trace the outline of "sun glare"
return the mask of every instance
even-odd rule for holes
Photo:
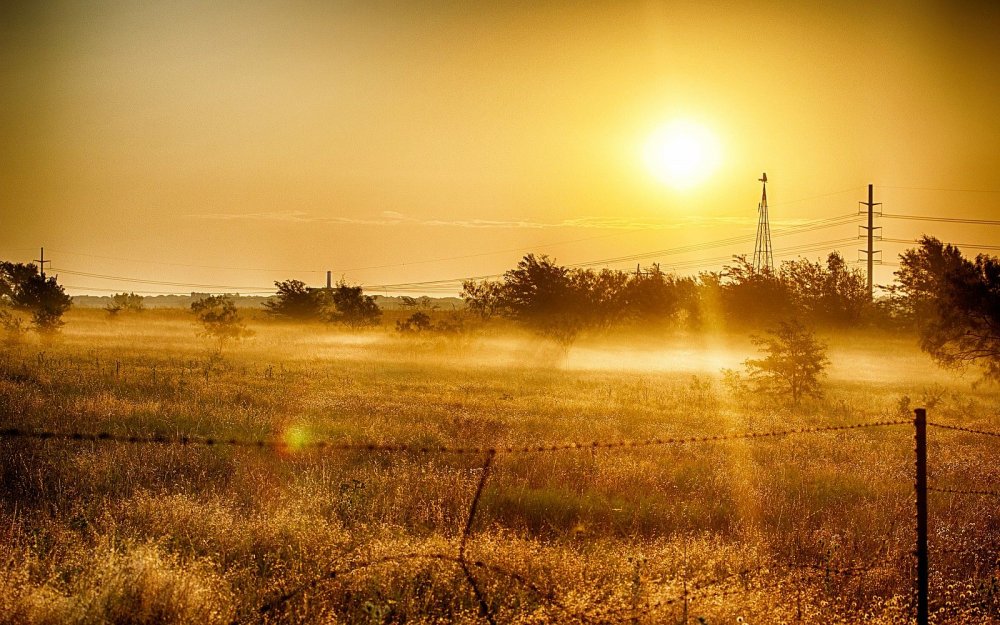
[[[643,153],[644,161],[649,171],[662,182],[675,189],[683,190],[697,186],[709,178],[717,168],[721,158],[719,142],[715,135],[705,127],[687,120],[676,120],[656,130],[646,142]]]

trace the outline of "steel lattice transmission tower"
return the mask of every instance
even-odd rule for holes
[[[766,189],[767,179],[765,172],[759,180],[762,184],[762,194],[758,209],[759,217],[753,264],[753,268],[757,272],[769,271],[773,273],[774,269],[771,239],[769,224]]]

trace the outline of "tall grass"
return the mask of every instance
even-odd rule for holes
[[[732,392],[706,363],[732,363],[751,355],[744,337],[604,337],[567,351],[541,348],[526,337],[487,334],[417,341],[382,331],[350,336],[325,328],[256,323],[257,338],[220,355],[196,337],[192,322],[180,313],[158,312],[109,324],[99,313],[73,312],[61,339],[10,348],[0,356],[0,426],[71,431],[257,438],[479,446],[717,434],[903,417],[924,403],[935,420],[998,429],[996,390],[933,368],[906,337],[831,337],[833,363],[824,398],[794,409],[779,401]],[[218,448],[8,439],[0,442],[0,623],[216,623],[246,621],[396,623],[481,622],[478,605],[457,565],[447,560],[407,559],[363,566],[374,559],[409,553],[455,553],[483,462],[476,456]],[[500,622],[702,622],[906,623],[912,582],[912,432],[906,426],[761,440],[496,457],[468,545],[483,592]],[[997,560],[1000,525],[994,499],[932,495],[932,594],[937,622],[996,622],[1000,613]],[[948,486],[989,489],[1000,476],[1000,449],[978,436],[934,430],[931,441],[931,481]],[[306,589],[262,616],[259,607],[294,589]]]

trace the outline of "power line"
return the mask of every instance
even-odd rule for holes
[[[192,288],[226,289],[245,290],[267,290],[271,287],[253,286],[242,286],[175,282],[102,274],[75,271],[62,268],[52,270],[75,276],[93,278],[112,281],[133,282],[133,283]]]
[[[169,266],[193,268],[214,269],[245,271],[253,271],[283,273],[321,273],[325,270],[305,269],[272,269],[207,265],[180,263],[164,261],[157,261],[120,257],[92,254],[55,249],[53,250],[66,255],[110,260]]]
[[[983,245],[967,243],[949,243],[956,247],[961,247],[977,249],[992,250],[1000,250],[1000,245]],[[892,243],[907,244],[912,244],[919,243],[919,240],[911,239],[881,238],[880,241]]]
[[[333,269],[335,273],[381,269],[465,259],[505,253],[528,251],[535,249],[569,244],[619,236],[626,231],[619,231],[602,235],[540,244],[527,248],[513,248],[461,255],[362,267]],[[54,250],[66,255],[148,264],[194,268],[283,273],[322,273],[328,270],[306,269],[280,269],[222,266],[181,263],[109,256],[61,250]]]
[[[971,218],[941,217],[895,214],[882,213],[880,216],[884,218],[906,220],[912,220],[936,222],[958,223],[982,225],[1000,226],[1000,220],[977,219]]]
[[[159,291],[136,289],[116,289],[63,284],[64,288],[86,291],[117,294],[117,293],[128,292],[140,295],[166,295],[189,296],[192,291]],[[273,289],[269,291],[241,291],[238,295],[271,295],[275,293]]]
[[[416,290],[450,292],[467,280],[477,281],[500,278],[505,274],[493,274],[412,282],[363,285],[368,291],[405,292]],[[270,287],[203,284],[162,281],[59,269],[62,273],[105,280],[187,288],[192,288],[240,290],[246,293],[273,293]],[[692,252],[748,241],[749,237],[734,237],[727,239],[630,256],[566,265],[570,267],[579,268],[630,261],[638,259]],[[853,220],[857,216],[845,215],[796,226],[777,232],[773,236],[788,236],[848,223],[845,219],[849,217]],[[824,241],[786,248],[777,256],[784,257],[803,252],[814,251],[835,245],[846,244],[854,238]],[[732,255],[711,258],[693,259],[671,264],[671,268],[685,268],[706,266],[731,259]],[[109,289],[89,288],[93,290],[116,291]]]
[[[769,202],[769,206],[784,206],[827,197],[844,194],[850,192],[854,192],[861,186],[856,184],[856,186],[837,191],[820,194],[797,199],[779,202]]]
[[[744,235],[700,243],[636,254],[571,264],[570,267],[583,267],[629,261],[633,261],[704,250],[736,244],[748,243],[753,241],[756,237],[749,235]],[[847,214],[780,229],[772,232],[771,237],[788,236],[847,224],[857,220],[857,214]]]
[[[270,287],[263,286],[204,284],[156,280],[87,272],[83,272],[60,268],[60,272],[70,275],[113,281],[197,289],[219,289],[264,292],[274,292]],[[584,267],[609,264],[648,258],[700,251],[733,244],[746,242],[749,238],[740,236],[645,253],[568,265],[572,267]],[[369,290],[382,291],[408,291],[418,289],[450,289],[464,281],[494,279],[504,274],[485,275],[424,281],[370,285],[365,285]],[[856,215],[846,214],[788,227],[775,232],[773,236],[788,236],[845,224],[856,219]]]
[[[545,243],[526,248],[513,248],[463,255],[428,259],[390,264],[351,268],[333,269],[334,273],[389,268],[479,257],[504,253],[530,251],[537,249],[620,236],[625,231],[620,231],[596,236]],[[327,270],[309,269],[281,269],[221,266],[160,261],[103,255],[58,249],[52,250],[66,255],[158,265],[196,268],[283,273],[322,273]],[[773,206],[784,206],[842,194],[856,190],[857,186],[844,189],[770,204]],[[35,248],[17,248],[10,251],[30,251]]]
[[[881,188],[903,190],[932,191],[937,192],[948,192],[953,193],[957,192],[972,193],[1000,193],[1000,190],[982,189],[965,189],[943,188],[922,187],[879,185]]]
[[[418,288],[424,289],[430,287],[451,288],[469,280],[475,281],[501,278],[504,274],[489,275],[428,281],[365,286],[371,290],[412,290]],[[855,242],[855,237],[820,242],[791,247],[784,250],[777,256],[785,257],[799,253],[826,249],[831,246]],[[711,265],[716,262],[723,262],[731,259],[733,255],[728,255],[711,258],[694,259],[668,264],[672,268],[685,268]],[[593,263],[581,263],[568,265],[568,267],[582,267]]]
[[[811,244],[806,244],[789,248],[777,252],[773,255],[778,258],[785,258],[806,252],[825,250],[840,245],[856,242],[856,237],[847,238],[820,242]],[[691,269],[704,267],[733,259],[732,255],[701,259],[697,259],[686,261],[681,261],[674,263],[665,263],[666,266],[673,270],[682,269]]]

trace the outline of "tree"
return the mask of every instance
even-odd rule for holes
[[[191,312],[196,315],[198,321],[203,327],[202,335],[218,340],[220,352],[228,341],[238,341],[252,336],[253,332],[245,326],[232,298],[225,295],[216,295],[199,299],[191,304]]]
[[[900,292],[904,295],[905,306],[918,328],[921,348],[943,367],[977,366],[982,369],[984,378],[1000,382],[1000,258],[980,254],[974,261],[964,258],[958,248],[932,237],[924,236],[918,248],[908,250],[900,255],[900,268],[896,273]]]
[[[769,337],[752,336],[750,341],[763,352],[763,357],[758,359],[747,359],[744,363],[750,378],[756,390],[777,395],[789,394],[793,404],[798,404],[802,396],[822,397],[822,391],[818,381],[829,361],[826,357],[826,346],[817,340],[812,332],[796,320],[779,322],[777,328],[768,331]]]
[[[143,301],[143,297],[132,293],[125,293],[121,293],[112,295],[111,300],[104,308],[111,318],[116,318],[119,313],[126,311],[139,313],[145,310]]]
[[[63,325],[62,316],[71,306],[72,300],[53,276],[44,277],[40,274],[37,265],[5,262],[0,262],[0,303],[16,311],[26,312],[31,315],[32,323],[39,333],[51,333],[56,331]]]
[[[277,289],[274,299],[264,302],[265,311],[271,315],[291,320],[323,320],[328,316],[331,303],[328,291],[324,289],[314,289],[307,287],[305,283],[298,280],[288,280],[282,282],[278,281],[274,283]]]
[[[433,326],[429,315],[421,311],[417,311],[404,320],[396,320],[396,327],[397,331],[403,334],[419,334],[431,330]]]
[[[504,298],[504,286],[502,282],[485,280],[477,283],[473,280],[463,281],[461,294],[469,311],[477,315],[484,321],[497,316],[505,316],[506,310],[506,302]]]
[[[697,303],[697,285],[694,279],[687,277],[681,277],[663,272],[657,264],[649,270],[629,277],[627,288],[627,306],[625,314],[643,324],[660,323],[675,321],[680,314],[685,313],[689,322],[694,322],[699,314]]]
[[[800,315],[818,323],[851,324],[859,321],[868,303],[866,278],[860,270],[850,268],[840,254],[835,251],[829,254],[825,264],[804,259],[782,262],[779,275]]]
[[[779,274],[766,268],[756,269],[744,255],[734,256],[732,264],[725,266],[721,276],[719,296],[724,315],[729,322],[739,325],[746,325],[760,327],[770,320],[790,316],[794,310],[789,290]]]
[[[334,308],[333,312],[329,314],[328,320],[343,323],[353,328],[378,325],[382,313],[373,296],[364,295],[362,286],[348,286],[345,281],[341,279],[329,295]]]
[[[594,292],[587,293],[591,277],[558,265],[544,255],[537,257],[533,254],[525,255],[515,268],[507,271],[500,282],[485,282],[478,284],[470,281],[463,284],[463,295],[470,309],[485,318],[498,314],[516,321],[536,332],[564,344],[571,343],[587,322],[588,306],[594,302]]]

